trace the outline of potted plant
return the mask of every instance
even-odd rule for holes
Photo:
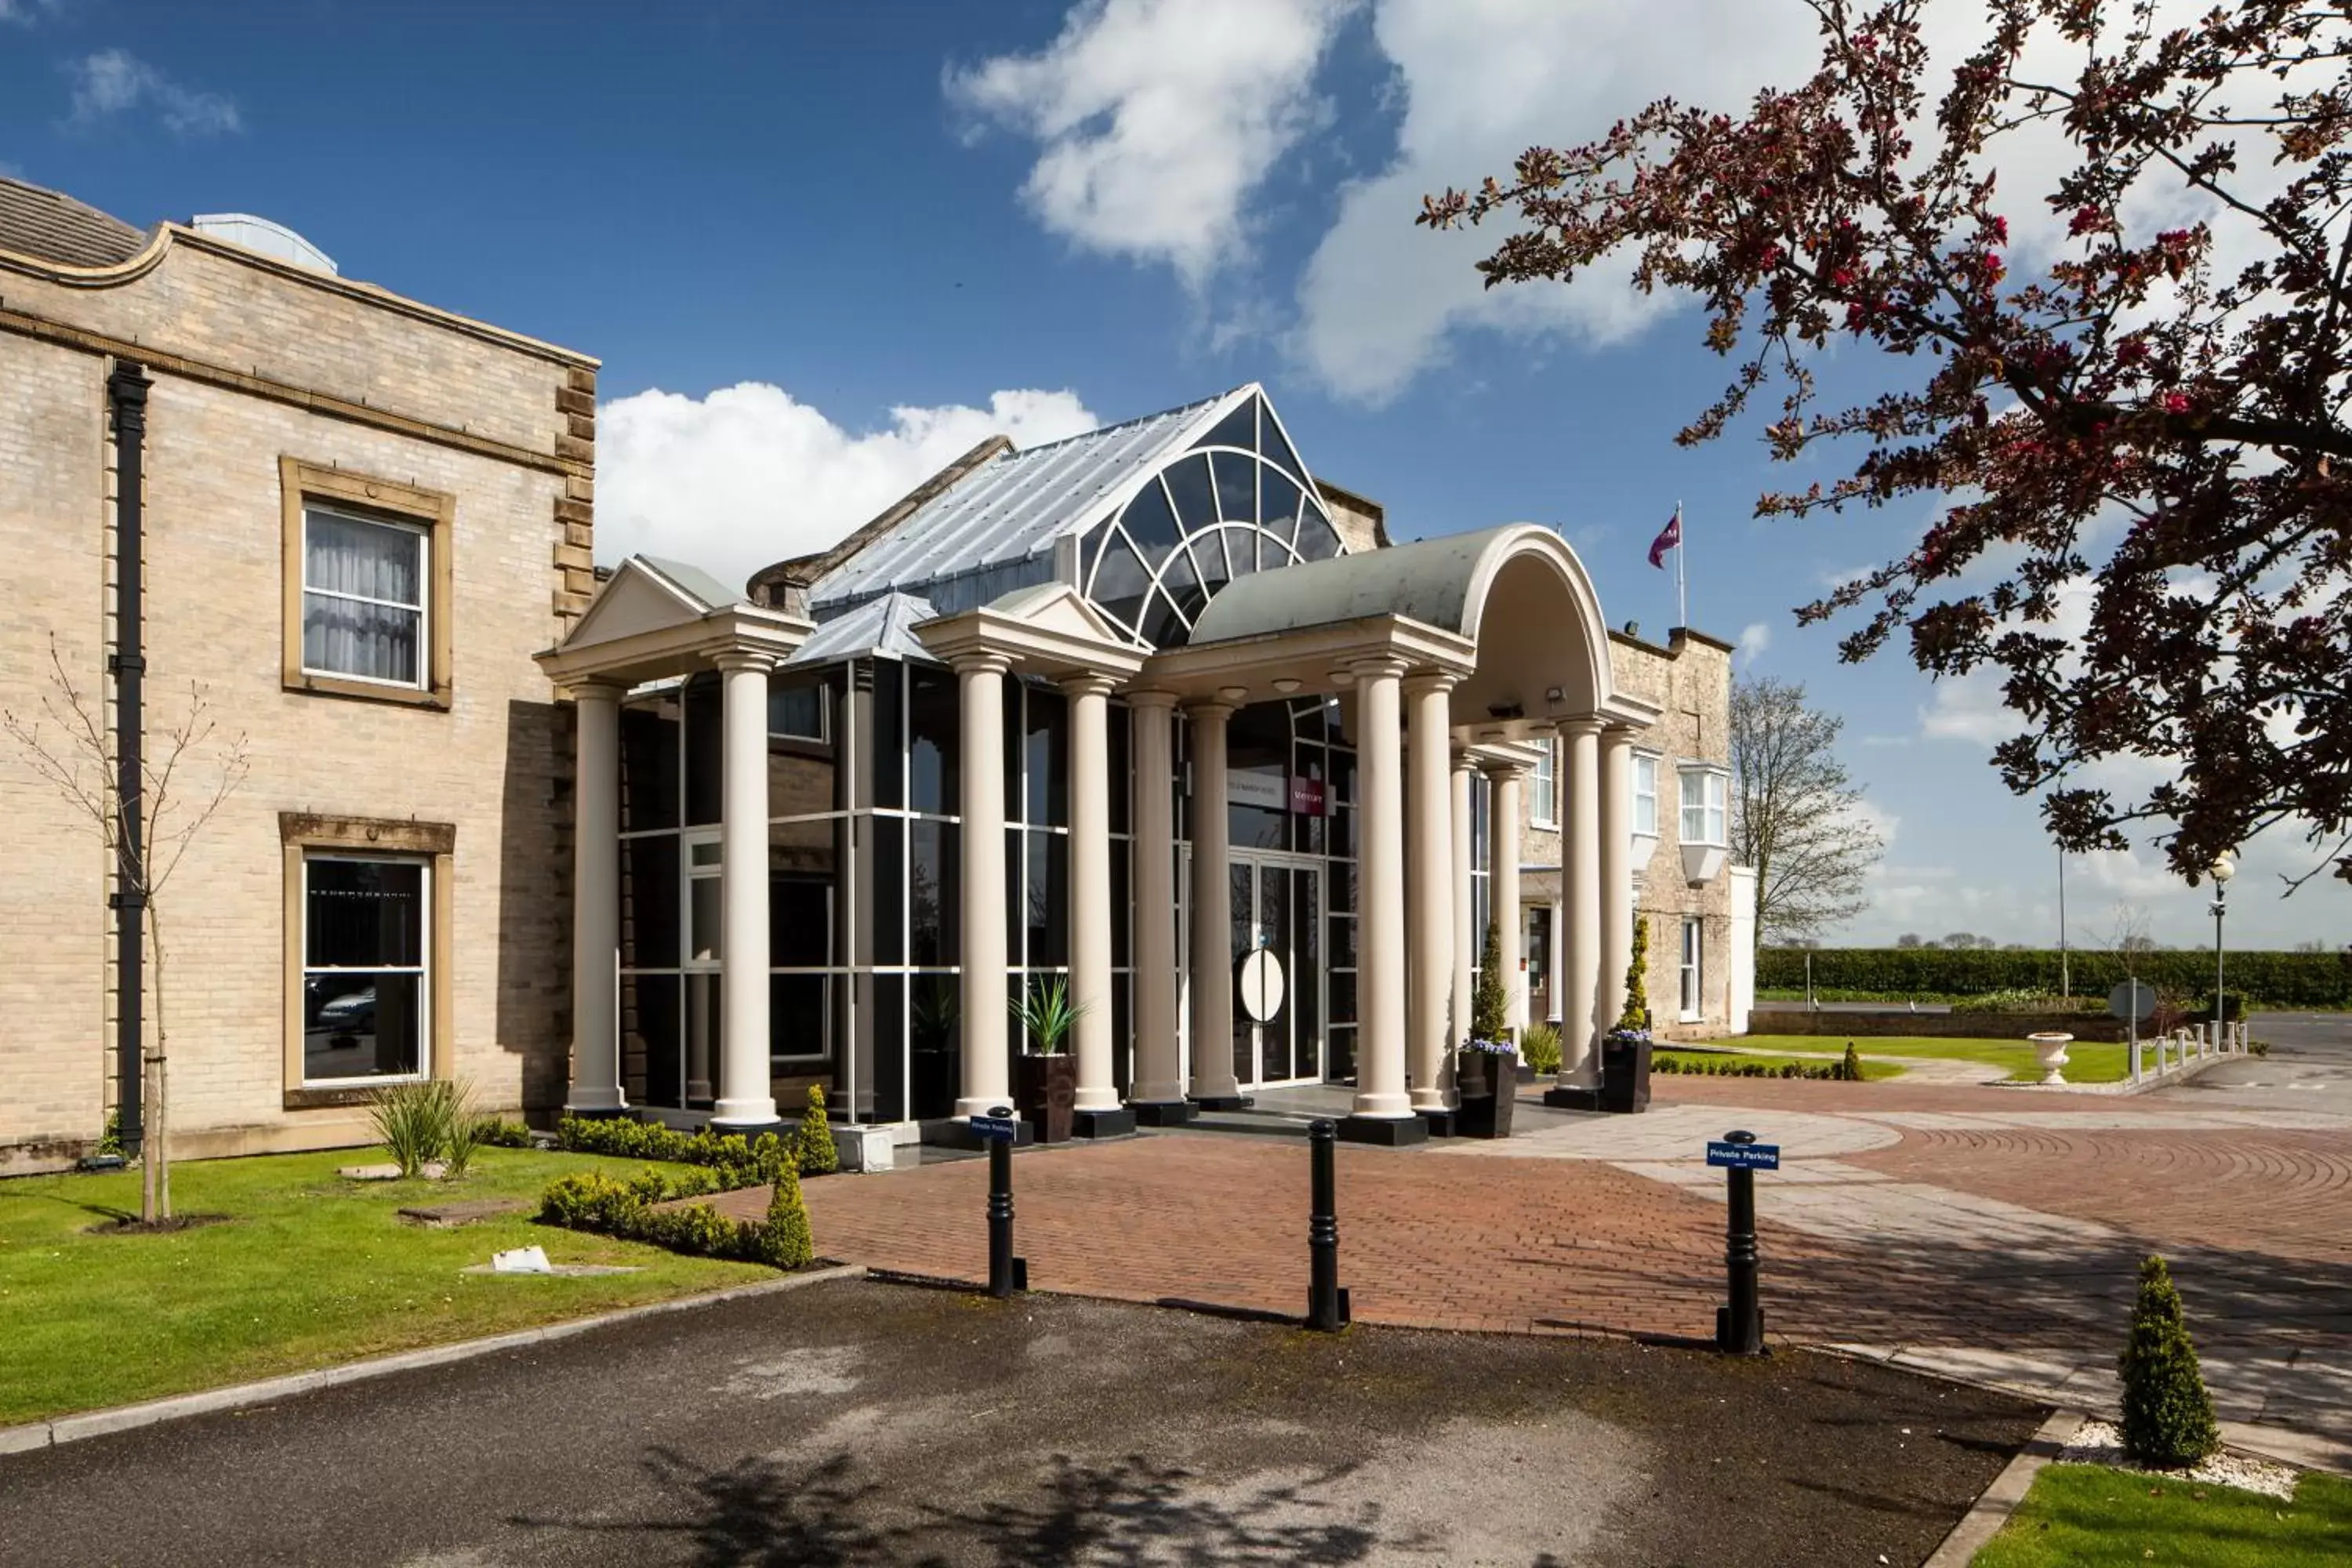
[[[1490,921],[1486,934],[1473,1000],[1470,1033],[1457,1055],[1455,1077],[1461,1100],[1456,1120],[1457,1130],[1465,1136],[1502,1138],[1509,1136],[1517,1093],[1517,1048],[1508,1037],[1507,988],[1503,973],[1498,924]]]
[[[959,1055],[954,1047],[958,1017],[958,993],[955,980],[943,976],[917,976],[912,992],[911,1114],[918,1119],[944,1118],[951,1112],[958,1095]]]
[[[1645,1111],[1650,1099],[1653,1042],[1646,995],[1647,922],[1637,916],[1633,929],[1631,958],[1625,978],[1623,1008],[1618,1020],[1602,1037],[1600,1106],[1605,1111],[1626,1113]]]
[[[1016,1059],[1015,1103],[1024,1119],[1032,1122],[1038,1142],[1057,1143],[1072,1137],[1076,1074],[1076,1064],[1067,1048],[1069,1035],[1082,1009],[1071,1002],[1066,976],[1033,979],[1012,1005],[1031,1049]]]

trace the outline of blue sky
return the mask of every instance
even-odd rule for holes
[[[2057,857],[1983,760],[2007,726],[1981,685],[1933,687],[1894,654],[1858,669],[1836,663],[1833,629],[1796,627],[1790,609],[1897,546],[1920,512],[1797,523],[1752,521],[1755,494],[1795,477],[1767,463],[1752,429],[1692,454],[1671,436],[1726,380],[1685,314],[1607,282],[1482,293],[1468,266],[1481,248],[1412,226],[1423,192],[1497,172],[1529,142],[1579,140],[1657,92],[1728,107],[1810,62],[1808,16],[1794,0],[990,0],[989,4],[565,4],[0,0],[0,171],[62,189],[134,223],[246,210],[296,227],[354,276],[603,358],[601,553],[658,547],[734,572],[827,542],[992,429],[1040,440],[1262,380],[1317,471],[1384,502],[1400,538],[1526,520],[1560,526],[1594,572],[1609,617],[1658,634],[1675,620],[1672,574],[1649,569],[1643,550],[1680,499],[1686,510],[1693,622],[1744,647],[1744,668],[1800,681],[1848,723],[1844,753],[1891,845],[1853,941],[1970,929],[2008,942],[2055,939]],[[2210,942],[2204,894],[2180,889],[2147,851],[2074,860],[2067,887],[2073,940],[2095,943],[2128,902],[2169,942]],[[2232,896],[2233,941],[2341,940],[2339,883],[2278,900],[2275,874],[2307,865],[2296,841],[2254,845]]]

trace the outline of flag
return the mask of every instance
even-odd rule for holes
[[[1679,547],[1682,542],[1682,529],[1679,508],[1650,547],[1648,556],[1649,563],[1654,568],[1663,569],[1664,553]]]

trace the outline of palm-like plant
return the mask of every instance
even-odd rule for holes
[[[1013,1012],[1039,1056],[1054,1057],[1064,1050],[1076,1022],[1085,1009],[1071,999],[1066,977],[1058,975],[1032,982],[1012,1004]]]

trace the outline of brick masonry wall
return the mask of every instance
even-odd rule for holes
[[[568,1035],[570,717],[530,658],[556,641],[585,599],[593,517],[593,366],[496,342],[381,301],[183,242],[142,279],[116,287],[67,292],[2,278],[5,308],[366,402],[388,416],[489,435],[548,457],[530,465],[157,369],[147,423],[148,745],[186,712],[189,683],[200,683],[226,729],[247,736],[252,774],[193,848],[163,897],[173,1125],[183,1153],[329,1144],[363,1140],[363,1112],[284,1109],[282,811],[455,823],[451,886],[435,889],[451,924],[453,1037],[435,1044],[492,1106],[560,1101]],[[281,455],[453,494],[453,706],[446,711],[282,689]],[[99,1131],[110,1093],[104,854],[10,746],[0,750],[0,801],[17,855],[0,901],[0,1172],[47,1163]],[[103,693],[108,528],[105,358],[0,330],[0,536],[16,570],[12,613],[0,625],[0,707],[37,710],[50,632],[91,694]]]

